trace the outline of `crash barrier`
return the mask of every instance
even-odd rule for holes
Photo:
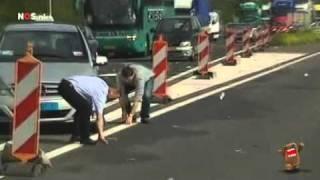
[[[259,51],[263,51],[264,49],[264,28],[258,28],[257,32],[258,36],[257,41],[257,50]]]
[[[30,55],[28,55],[23,58],[18,60],[16,64],[15,99],[15,111],[13,125],[13,132],[12,136],[13,140],[12,150],[13,156],[24,161],[27,161],[36,157],[38,152],[39,140],[39,134],[40,102],[40,98],[41,88],[40,83],[41,63],[36,59]]]
[[[234,54],[235,52],[235,47],[236,33],[237,33],[234,29],[228,28],[226,30],[226,57],[224,61],[223,62],[224,65],[236,65],[237,63],[237,61]]]
[[[252,29],[251,28],[247,28],[244,30],[243,37],[243,42],[242,40],[243,46],[243,51],[244,51],[241,56],[247,58],[252,56],[251,45],[251,37],[250,39]]]
[[[15,97],[14,114],[12,130],[12,145],[8,143],[5,147],[7,153],[2,153],[2,165],[6,175],[12,168],[8,167],[16,167],[17,164],[21,165],[22,169],[26,167],[31,167],[31,173],[34,175],[38,175],[42,170],[43,165],[42,160],[43,154],[39,149],[39,130],[40,108],[41,84],[41,62],[32,56],[33,48],[31,43],[28,43],[28,46],[26,56],[17,60],[15,72]]]
[[[197,50],[198,58],[197,56],[198,62],[198,69],[193,73],[196,75],[201,78],[209,79],[214,77],[212,72],[209,72],[208,64],[210,56],[210,46],[209,35],[205,32],[200,32],[197,38]]]
[[[266,30],[265,43],[264,41],[265,46],[269,46],[271,42],[272,39],[271,34],[271,30],[270,25],[266,25],[265,30]]]
[[[153,88],[154,95],[164,101],[171,100],[170,96],[168,94],[167,90],[168,88],[167,83],[168,63],[168,45],[167,41],[164,40],[162,35],[159,35],[159,37],[153,44],[152,52],[153,60],[153,71],[155,75],[154,84],[154,90]]]

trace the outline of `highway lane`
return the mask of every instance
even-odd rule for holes
[[[67,142],[69,135],[70,130],[70,126],[66,124],[53,124],[49,125],[49,124],[42,127],[41,143],[41,147],[45,149],[47,151],[52,150],[58,147],[60,147],[67,144]],[[119,124],[115,122],[113,123],[109,123],[108,128],[114,127],[118,125]],[[111,143],[115,143],[119,140],[118,139],[117,137],[112,137],[111,139]],[[0,135],[1,141],[9,138],[7,135]],[[283,51],[288,52],[292,52],[292,50],[288,50],[284,49]],[[1,128],[1,134],[4,132],[2,126]],[[273,47],[272,51],[276,50]],[[309,50],[313,48],[307,48]],[[301,48],[298,49],[301,51]],[[293,50],[296,51],[298,50]]]
[[[63,156],[59,157],[53,161],[56,167],[48,172],[44,177],[36,179],[103,179],[199,179],[296,179],[319,179],[319,165],[315,164],[320,160],[316,155],[320,148],[317,142],[319,134],[319,125],[318,116],[320,112],[318,103],[320,99],[319,92],[320,87],[319,80],[319,55],[313,60],[297,64],[275,73],[258,79],[225,92],[225,97],[222,101],[218,94],[156,118],[147,126],[138,126],[114,135],[115,140],[108,146],[99,145],[95,147],[86,147]],[[299,173],[287,174],[282,171],[282,160],[276,150],[284,144],[292,141],[305,141],[306,147],[302,154],[303,164],[302,169]]]

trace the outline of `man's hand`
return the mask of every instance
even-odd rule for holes
[[[99,136],[98,139],[98,141],[104,144],[108,144],[108,142],[103,136]]]

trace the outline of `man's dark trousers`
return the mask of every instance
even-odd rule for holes
[[[80,140],[88,140],[90,135],[90,117],[92,113],[92,104],[77,92],[69,81],[63,79],[60,83],[58,89],[59,93],[72,107],[76,109],[76,111],[74,115],[74,124],[72,135],[74,137],[76,137],[80,135]]]

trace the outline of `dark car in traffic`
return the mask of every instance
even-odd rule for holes
[[[196,56],[196,52],[197,38],[199,33],[203,31],[197,17],[193,16],[176,16],[172,17],[166,18],[160,20],[155,31],[155,39],[159,38],[161,34],[168,43],[168,55],[170,60],[174,59],[178,59],[193,60]]]

